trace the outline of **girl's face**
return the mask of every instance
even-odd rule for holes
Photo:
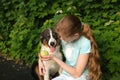
[[[77,40],[79,38],[79,34],[75,33],[77,34],[75,34],[72,36],[65,36],[65,34],[59,34],[61,40],[63,40],[67,42],[71,42]]]

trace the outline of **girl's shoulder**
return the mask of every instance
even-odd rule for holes
[[[89,39],[84,36],[81,36],[81,37],[78,42],[77,44],[79,47],[81,55],[82,54],[86,53],[90,53],[91,51],[91,43]]]
[[[90,43],[90,40],[84,36],[82,36],[78,39],[77,44],[85,45]]]

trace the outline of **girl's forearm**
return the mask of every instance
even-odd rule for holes
[[[62,68],[74,77],[76,78],[81,76],[80,75],[79,72],[78,74],[76,68],[74,68],[66,64],[62,61],[59,59],[55,57],[52,59],[57,62]]]

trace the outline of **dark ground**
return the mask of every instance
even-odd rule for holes
[[[31,69],[28,67],[21,65],[15,64],[15,62],[14,61],[10,61],[6,60],[5,59],[0,57],[0,80],[34,80],[31,74]]]

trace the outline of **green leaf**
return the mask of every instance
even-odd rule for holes
[[[117,2],[117,0],[113,0],[110,2],[114,2],[112,3]]]

